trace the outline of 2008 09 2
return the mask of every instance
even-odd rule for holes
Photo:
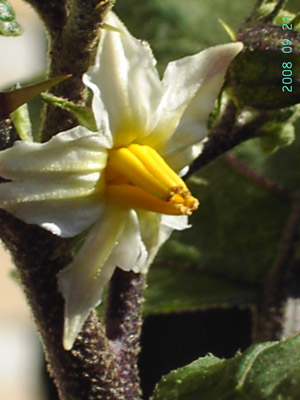
[[[282,63],[282,82],[283,86],[282,87],[282,91],[285,92],[285,91],[292,92],[292,63],[291,61],[287,61]],[[282,52],[285,54],[292,53],[292,41],[286,38],[282,40],[283,47],[282,48]],[[292,17],[282,17],[283,22],[282,27],[283,30],[292,30],[292,23],[288,24],[289,23],[284,23],[286,22],[290,19],[292,19]]]

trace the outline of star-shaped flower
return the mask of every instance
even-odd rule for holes
[[[120,31],[103,30],[97,57],[97,63],[83,79],[93,92],[92,106],[98,129],[96,133],[80,126],[59,134],[44,144],[17,141],[11,149],[0,152],[0,175],[12,181],[0,185],[0,207],[9,211],[27,223],[36,224],[62,237],[73,237],[88,229],[85,241],[71,264],[58,274],[58,286],[65,300],[64,347],[70,350],[90,311],[100,303],[103,288],[110,278],[116,266],[126,271],[146,272],[158,249],[174,229],[181,230],[188,227],[187,218],[198,206],[198,200],[194,198],[178,174],[198,156],[207,133],[206,121],[222,85],[227,68],[231,61],[242,48],[242,43],[233,43],[217,46],[169,64],[161,81],[155,66],[156,62],[149,47],[132,36],[114,13],[109,12],[106,22]]]

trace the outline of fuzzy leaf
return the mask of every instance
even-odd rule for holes
[[[84,126],[91,131],[97,131],[97,128],[92,109],[88,107],[79,106],[65,99],[57,97],[51,94],[42,93],[41,96],[43,100],[53,105],[68,111],[72,113],[77,119],[80,125]]]
[[[157,385],[152,400],[200,400],[252,400],[299,400],[300,392],[299,378],[300,370],[300,334],[290,339],[279,342],[267,342],[252,346],[242,354],[237,354],[234,358],[227,360],[220,359],[211,355],[201,358],[186,366],[174,371],[162,378],[161,382]]]

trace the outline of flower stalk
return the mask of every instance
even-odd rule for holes
[[[143,300],[143,290],[145,286],[145,278],[142,274],[138,274],[131,272],[127,273],[118,268],[115,271],[110,283],[106,312],[106,333],[112,353],[114,354],[116,365],[118,365],[119,379],[123,390],[122,393],[125,399],[139,400],[141,396],[140,380],[138,370],[138,358],[140,350],[140,343],[139,343],[142,324],[142,315],[141,311]]]

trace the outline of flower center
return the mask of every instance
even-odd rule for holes
[[[198,208],[199,203],[197,199],[193,197],[182,179],[175,173],[155,150],[148,146],[135,144],[132,144],[127,147],[123,147],[110,150],[106,170],[106,180],[105,197],[110,201],[126,207],[140,209],[173,215],[191,215],[193,211]]]

